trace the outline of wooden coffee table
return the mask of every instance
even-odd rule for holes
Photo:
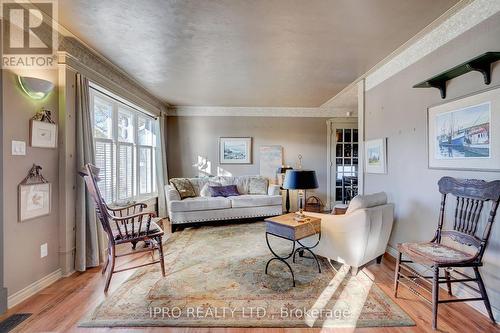
[[[266,265],[265,272],[267,275],[269,263],[276,259],[286,264],[291,273],[294,287],[295,287],[295,278],[292,267],[290,265],[286,260],[292,257],[293,263],[295,263],[295,254],[299,252],[299,256],[303,256],[303,252],[305,251],[310,253],[317,264],[319,273],[321,273],[321,267],[317,258],[312,249],[318,245],[321,238],[321,218],[306,216],[306,221],[302,222],[294,221],[295,213],[282,215],[265,219],[266,225],[266,241],[269,248],[274,257],[269,260]],[[269,235],[285,239],[292,241],[293,245],[291,253],[286,256],[279,256],[272,248],[269,242]],[[312,246],[307,246],[301,243],[300,240],[314,235],[318,235],[318,241]],[[297,242],[299,246],[295,248]]]

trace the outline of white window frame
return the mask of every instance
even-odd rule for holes
[[[92,134],[95,146],[97,142],[111,143],[112,151],[112,159],[111,163],[112,173],[112,198],[107,198],[110,204],[122,204],[128,202],[142,200],[157,196],[155,171],[156,145],[155,139],[150,145],[139,144],[139,137],[138,118],[141,117],[151,121],[153,132],[158,136],[158,127],[157,120],[147,113],[127,104],[120,98],[115,98],[104,91],[102,91],[93,85],[90,86],[90,104],[91,112]],[[94,113],[94,103],[95,95],[112,104],[112,138],[96,138],[94,128],[95,124]],[[132,154],[133,158],[132,169],[132,196],[125,198],[119,198],[119,192],[118,183],[120,167],[119,150],[121,146],[125,146],[132,147]],[[139,166],[140,160],[139,149],[143,148],[149,149],[151,153],[150,173],[151,177],[150,192],[144,193],[140,193],[140,170]],[[119,128],[118,119],[120,109],[131,113],[133,125],[133,142],[123,142],[118,139]]]

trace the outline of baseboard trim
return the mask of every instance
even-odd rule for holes
[[[62,274],[62,271],[61,273],[61,277],[68,277],[74,274],[75,272],[76,274],[76,269],[75,271],[74,269],[70,271],[65,274]]]
[[[452,286],[453,295],[459,298],[465,298],[478,297],[474,293],[469,291],[466,287],[460,286],[460,283]],[[485,316],[489,318],[488,314],[483,302],[466,302],[464,303],[473,308]],[[398,251],[394,248],[388,245],[385,252],[396,259],[398,255]],[[492,309],[495,319],[500,317],[500,310],[496,308],[492,305]],[[441,284],[440,287],[447,291],[445,284]]]
[[[7,304],[9,309],[17,305],[35,294],[45,288],[62,278],[62,269],[57,269],[57,270],[36,281],[31,284],[8,297]]]

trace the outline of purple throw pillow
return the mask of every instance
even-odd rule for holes
[[[238,196],[240,195],[237,189],[237,185],[228,185],[226,186],[209,186],[210,192],[212,197],[221,197]]]

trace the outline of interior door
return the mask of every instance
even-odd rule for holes
[[[348,203],[352,197],[356,196],[358,189],[359,151],[359,136],[357,119],[344,120],[346,118],[337,120],[333,119],[329,122],[329,151],[329,198],[330,210],[335,204],[342,203]]]

